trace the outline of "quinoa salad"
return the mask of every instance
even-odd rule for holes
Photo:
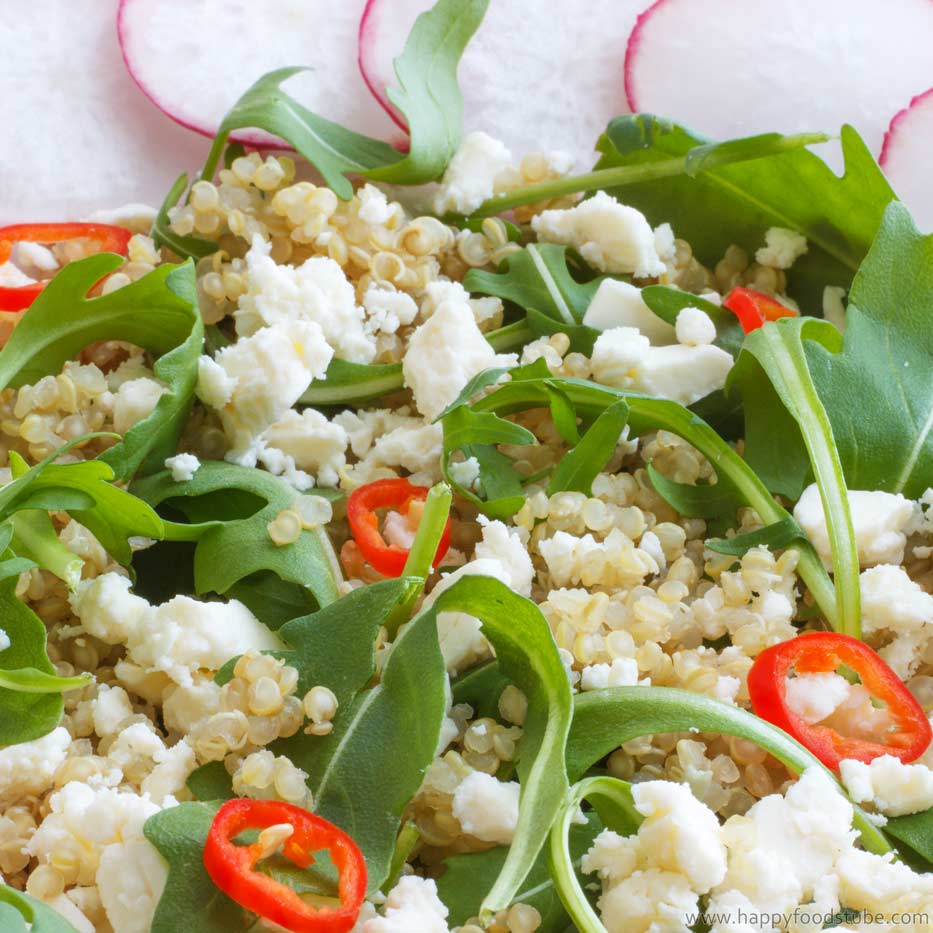
[[[933,930],[933,236],[923,235],[852,126],[835,136],[846,170],[837,174],[809,147],[830,136],[763,134],[717,142],[649,113],[615,117],[595,144],[595,166],[558,150],[517,153],[483,130],[464,131],[456,68],[489,0],[442,0],[418,17],[395,63],[399,86],[387,96],[408,129],[404,147],[361,135],[302,107],[283,86],[295,68],[265,74],[222,119],[203,170],[180,176],[158,209],[135,204],[72,222],[0,226],[0,933],[573,933]],[[280,138],[275,148],[242,131]]]

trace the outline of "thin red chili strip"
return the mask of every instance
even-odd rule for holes
[[[783,317],[797,316],[797,312],[779,302],[770,296],[760,292],[740,287],[734,287],[723,301],[723,306],[732,311],[738,318],[743,330],[747,334],[763,325],[766,321],[773,321]]]
[[[402,575],[410,550],[394,544],[388,544],[380,531],[377,509],[392,509],[404,515],[408,514],[412,502],[425,500],[430,489],[412,484],[406,478],[379,480],[363,485],[352,492],[348,500],[347,513],[351,533],[364,559],[376,570],[386,576],[397,577]],[[432,564],[436,567],[446,554],[450,544],[451,524],[448,518]]]
[[[933,730],[921,706],[897,676],[876,652],[863,642],[850,636],[831,632],[809,632],[768,648],[757,656],[748,676],[748,687],[754,713],[781,728],[801,743],[829,768],[837,770],[842,759],[853,759],[867,763],[883,755],[891,755],[907,763],[921,756],[933,740]],[[842,665],[858,673],[862,684],[874,698],[883,702],[897,728],[876,742],[844,736],[829,726],[807,723],[787,705],[787,678],[792,670],[799,674],[836,671]]]
[[[300,807],[278,801],[237,798],[226,802],[218,811],[211,825],[205,845],[203,858],[206,870],[218,888],[246,909],[295,933],[347,933],[355,924],[367,889],[367,873],[364,857],[355,842],[338,827]],[[312,852],[327,849],[338,872],[339,907],[318,906],[307,903],[292,889],[265,874],[254,870],[265,849],[261,843],[238,847],[233,840],[248,829],[264,829],[281,824],[290,824],[295,832],[283,844],[283,855],[302,869],[314,862]]]
[[[48,223],[44,224],[19,224],[0,227],[0,263],[8,261],[15,242],[28,242],[44,244],[52,244],[85,237],[95,243],[101,252],[113,252],[125,256],[132,233],[127,229],[111,225],[90,223]],[[0,311],[22,311],[29,307],[48,282],[42,281],[19,287],[0,286]]]

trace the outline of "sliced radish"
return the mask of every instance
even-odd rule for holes
[[[356,35],[365,0],[198,0],[120,0],[118,28],[125,65],[145,96],[180,125],[213,136],[226,112],[253,82],[267,72],[284,66],[309,66],[311,70],[288,80],[286,90],[311,110],[342,125],[371,135],[387,136],[392,125],[369,95],[355,66]],[[275,145],[277,140],[263,132],[246,130],[233,134],[238,141],[261,146]]]
[[[912,99],[909,106],[897,113],[891,122],[885,138],[880,158],[880,162],[894,189],[911,210],[917,223],[925,230],[933,230],[933,186],[930,174],[930,154],[933,149],[933,88]]]
[[[874,153],[879,153],[890,115],[919,89],[933,85],[933,2],[927,0],[730,0],[658,0],[640,18],[630,38],[625,63],[625,87],[630,108],[671,116],[710,136],[721,139],[767,131],[837,130],[843,122],[853,123]]]
[[[175,126],[148,106],[122,65],[115,29],[117,0],[31,0],[5,6],[0,36],[4,131],[0,136],[0,223],[81,220],[100,208],[114,208],[134,200],[158,204],[178,172],[203,164],[207,142]]]
[[[611,117],[628,112],[622,88],[622,67],[626,41],[645,0],[562,0],[557,5],[534,0],[492,0],[484,20],[465,53],[458,72],[465,99],[464,115],[466,131],[480,129],[503,141],[516,155],[538,150],[562,150],[572,153],[581,165],[593,164],[595,142]],[[359,66],[370,89],[400,124],[405,125],[386,97],[385,88],[397,84],[392,63],[401,52],[416,16],[432,6],[432,0],[369,0],[359,30]]]

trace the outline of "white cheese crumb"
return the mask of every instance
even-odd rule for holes
[[[136,424],[150,415],[157,405],[159,400],[168,390],[163,384],[154,379],[144,377],[123,382],[114,396],[113,411],[114,428],[117,433],[124,434]]]
[[[902,563],[907,532],[914,516],[914,505],[902,495],[878,491],[848,490],[848,498],[860,563],[864,566]],[[804,491],[794,509],[794,516],[804,530],[817,551],[827,569],[832,568],[832,556],[828,532],[819,490],[816,484],[811,484]]]
[[[676,319],[676,332],[677,340],[680,344],[690,346],[700,346],[712,344],[716,338],[716,328],[708,314],[696,307],[688,306],[681,310]]]
[[[473,131],[465,137],[447,167],[433,202],[434,212],[441,215],[451,212],[470,215],[486,200],[494,195],[498,176],[510,168],[512,156],[507,147],[499,141],[480,131]]]
[[[411,336],[403,364],[404,384],[412,390],[418,410],[427,418],[432,420],[454,401],[461,390],[474,375],[488,368],[514,366],[518,362],[515,354],[497,355],[477,326],[471,308],[463,301],[443,301],[428,321],[418,327]]]
[[[368,919],[362,924],[362,933],[448,933],[447,919],[448,909],[439,898],[435,881],[414,875],[409,875],[401,877],[386,897],[385,916]]]
[[[905,764],[892,755],[883,755],[866,764],[855,760],[843,760],[840,765],[840,775],[853,801],[857,803],[871,802],[881,813],[892,817],[921,812],[933,808],[933,771],[924,764]]]
[[[9,636],[5,630],[0,629],[0,651],[4,651],[11,646],[11,641]]]
[[[581,673],[580,689],[584,691],[594,690],[620,686],[633,686],[638,684],[639,678],[638,662],[633,658],[614,658],[611,665],[606,663],[589,665],[584,667]]]
[[[787,706],[807,723],[814,724],[827,718],[844,702],[849,698],[851,686],[847,680],[834,672],[820,672],[818,673],[803,673],[787,680],[785,698]]]
[[[5,808],[29,796],[39,797],[52,786],[55,772],[65,760],[72,738],[64,727],[59,726],[41,738],[28,742],[11,745],[0,750],[0,807]]]
[[[520,787],[517,782],[503,782],[490,775],[477,771],[471,774],[458,785],[454,794],[451,811],[465,832],[483,841],[506,845],[511,843],[517,825],[519,810]]]
[[[673,327],[653,312],[642,299],[641,289],[627,282],[607,278],[600,284],[583,317],[583,324],[601,331],[619,327],[633,327],[648,339],[655,346],[673,344],[677,338]]]
[[[200,466],[200,461],[195,455],[188,453],[182,453],[165,459],[164,466],[171,471],[172,479],[176,482],[184,482],[191,481]]]
[[[798,258],[807,253],[808,248],[806,238],[795,231],[786,228],[772,227],[765,234],[766,245],[756,251],[755,257],[757,262],[762,265],[784,270],[789,269]]]
[[[642,213],[635,209],[621,204],[613,197],[601,191],[572,208],[561,210],[546,210],[532,219],[532,227],[540,241],[574,246],[587,262],[601,272],[631,274],[639,278],[655,277],[664,273],[665,266],[658,254],[654,231]]]
[[[238,308],[234,313],[238,335],[249,336],[265,326],[298,321],[312,322],[318,325],[337,358],[359,363],[370,363],[376,354],[375,342],[365,333],[363,310],[357,306],[354,288],[339,265],[328,257],[312,256],[299,266],[278,265],[271,257],[271,244],[257,234],[247,255],[249,291],[240,298]]]

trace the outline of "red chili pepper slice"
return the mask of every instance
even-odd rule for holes
[[[430,489],[412,484],[406,478],[379,480],[363,485],[352,492],[348,500],[347,514],[351,532],[365,560],[376,570],[386,576],[397,577],[402,574],[410,551],[397,545],[387,543],[379,530],[378,509],[392,509],[407,516],[412,502],[425,500]],[[437,566],[446,554],[450,545],[451,523],[448,517],[432,565]]]
[[[723,301],[723,306],[734,312],[746,334],[760,327],[767,321],[773,321],[783,317],[797,316],[797,312],[764,293],[741,287],[734,287]]]
[[[809,632],[768,648],[758,655],[748,675],[748,688],[754,711],[758,716],[776,725],[795,738],[829,768],[837,770],[842,759],[853,759],[867,763],[883,755],[891,755],[907,763],[921,756],[933,739],[933,731],[923,709],[897,676],[873,649],[857,638],[833,632]],[[896,727],[877,742],[844,736],[831,727],[806,722],[789,708],[786,701],[786,678],[793,668],[798,674],[835,671],[842,664],[858,674],[864,687],[878,700],[883,702]]]
[[[17,224],[0,228],[0,263],[8,261],[15,242],[29,242],[45,244],[53,244],[73,239],[86,238],[97,244],[100,252],[113,252],[125,256],[132,233],[127,229],[111,225],[91,223],[46,223],[42,224]],[[22,311],[29,307],[48,282],[43,281],[19,287],[0,287],[0,311]]]
[[[203,859],[206,870],[218,888],[246,909],[295,933],[345,933],[353,928],[366,893],[367,873],[364,857],[355,842],[338,827],[300,807],[279,801],[236,798],[223,803],[212,822],[205,845]],[[303,869],[314,863],[312,852],[327,849],[339,873],[338,887],[340,907],[317,906],[304,902],[295,891],[269,876],[253,870],[263,854],[263,845],[259,842],[246,846],[235,845],[232,840],[247,829],[263,829],[287,822],[295,831],[284,843],[283,855]]]

